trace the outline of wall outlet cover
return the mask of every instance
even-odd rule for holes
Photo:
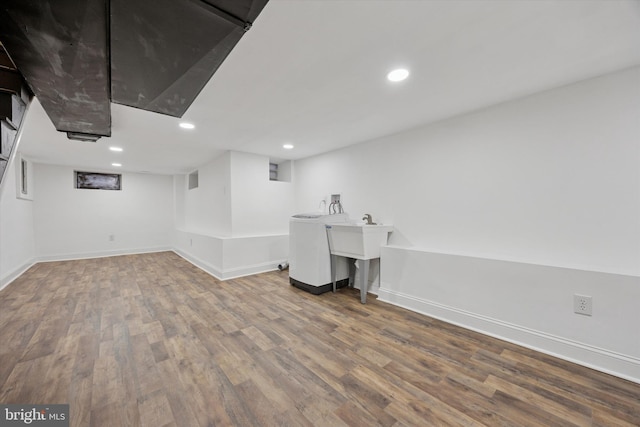
[[[574,313],[590,316],[592,315],[592,297],[583,295],[575,294],[573,299]]]

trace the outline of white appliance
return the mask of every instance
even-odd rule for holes
[[[343,213],[328,215],[313,213],[311,214],[298,214],[290,218],[289,231],[290,246],[289,267],[290,284],[316,295],[332,290],[331,260],[326,229],[326,224],[349,223],[349,218],[347,214]],[[349,271],[346,258],[336,256],[337,287],[347,286],[348,282]]]

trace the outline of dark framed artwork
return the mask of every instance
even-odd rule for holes
[[[121,174],[100,173],[92,172],[75,171],[75,188],[82,189],[90,189],[113,190],[121,190]]]

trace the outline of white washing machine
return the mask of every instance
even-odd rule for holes
[[[290,284],[316,295],[332,290],[331,261],[325,224],[345,223],[350,221],[348,215],[344,213],[328,215],[312,213],[313,214],[299,214],[291,217],[289,227],[290,252],[289,259],[289,268]],[[337,286],[342,287],[348,285],[349,275],[347,259],[343,257],[336,257]]]

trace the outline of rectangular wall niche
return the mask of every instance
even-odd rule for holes
[[[75,188],[82,189],[118,190],[121,190],[121,174],[114,174],[90,172],[75,171]]]

